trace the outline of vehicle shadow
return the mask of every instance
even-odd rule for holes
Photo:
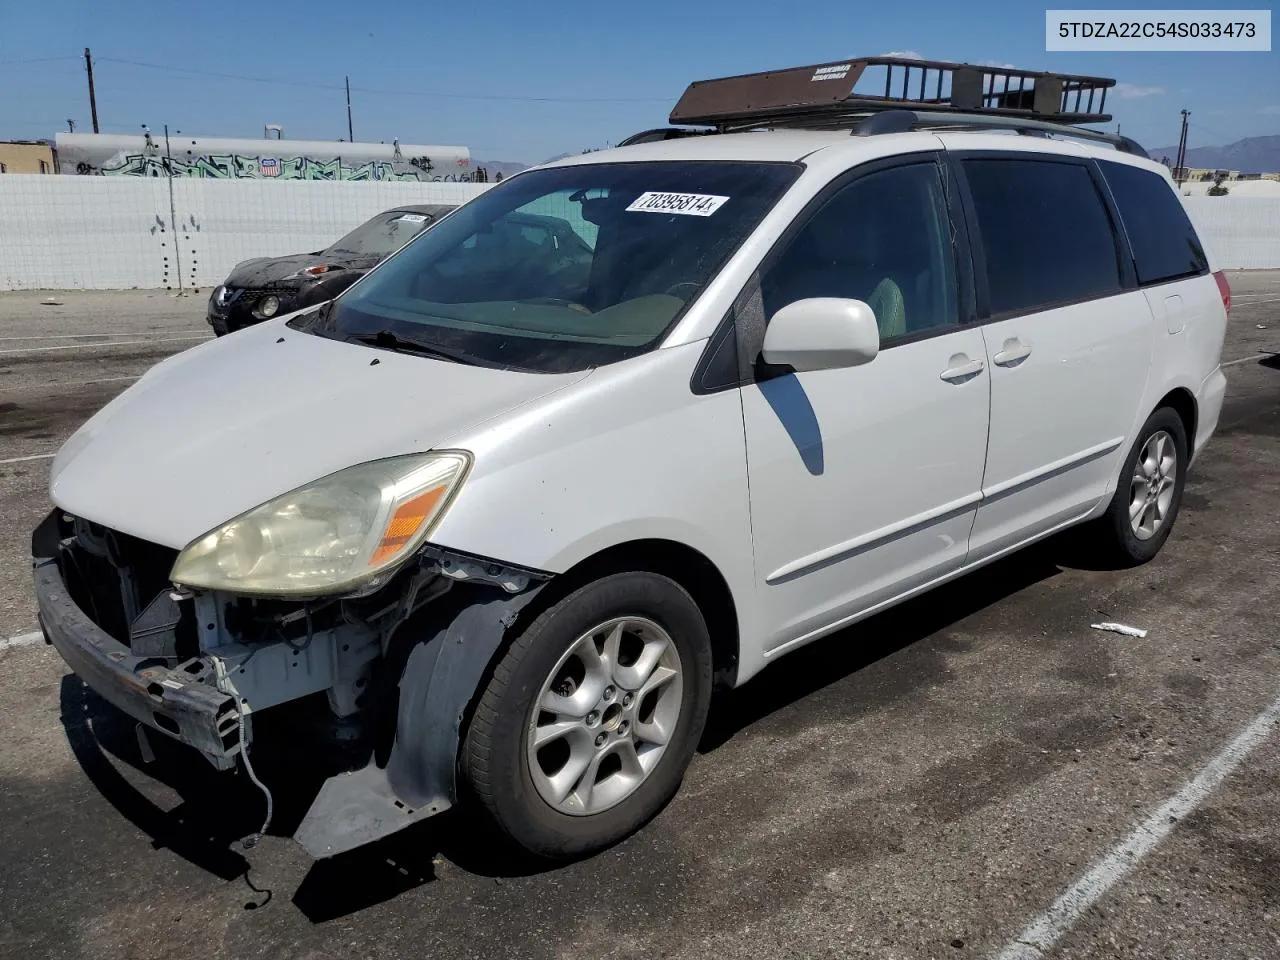
[[[101,794],[160,849],[168,849],[203,870],[226,881],[242,880],[258,899],[244,904],[247,910],[267,905],[272,893],[255,888],[249,878],[250,862],[239,843],[262,826],[264,799],[242,773],[223,774],[194,752],[159,735],[149,737],[156,762],[144,763],[133,721],[104,702],[72,674],[61,682],[62,719],[75,759]],[[699,752],[711,753],[757,722],[989,606],[1062,571],[1063,538],[1054,538],[786,656],[743,687],[717,696]],[[466,872],[499,880],[546,872],[557,867],[518,852],[485,834],[465,810],[454,809],[352,852],[313,863],[290,899],[293,905],[312,923],[325,923],[387,901],[434,880],[436,857],[442,857]],[[254,752],[255,770],[273,792],[275,811],[269,834],[274,837],[292,837],[324,777],[267,737]],[[178,794],[178,803],[168,809],[119,769],[120,764]]]
[[[153,850],[166,849],[222,881],[243,881],[250,897],[244,909],[258,909],[272,900],[272,891],[256,888],[250,878],[251,856],[242,843],[262,827],[265,810],[264,797],[239,769],[234,773],[220,772],[192,750],[155,733],[147,738],[155,760],[146,762],[139,745],[134,721],[99,697],[71,673],[62,679],[60,691],[61,721],[75,760],[99,794],[151,841]],[[440,854],[470,873],[498,878],[524,876],[546,870],[548,865],[491,840],[462,810],[451,810],[387,838],[342,855],[314,862],[292,896],[293,904],[312,922],[323,923],[389,900],[433,880],[435,857]],[[272,792],[274,810],[268,836],[291,839],[326,775],[287,747],[278,730],[263,735],[252,753],[256,773]]]
[[[1069,544],[1057,536],[958,579],[785,655],[742,686],[716,695],[698,751],[703,754],[713,752],[741,732],[779,710],[842,680],[1032,585],[1059,574],[1066,565],[1061,558]]]
[[[240,770],[234,774],[218,771],[198,753],[156,732],[146,738],[154,760],[144,759],[135,722],[102,699],[72,673],[62,679],[60,690],[61,719],[73,757],[94,787],[126,819],[151,839],[153,850],[168,849],[200,869],[225,881],[244,880],[248,891],[266,898],[245,904],[246,910],[263,906],[272,895],[253,886],[248,876],[251,865],[242,842],[263,827],[265,798]],[[268,835],[292,837],[323,779],[323,774],[304,764],[269,738],[264,738],[263,749],[254,751],[255,771],[272,791],[274,811]]]

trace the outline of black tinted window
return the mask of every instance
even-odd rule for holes
[[[976,210],[977,227],[985,252],[991,313],[1006,314],[1109,295],[1120,290],[1119,262],[1109,214],[1087,168],[1080,164],[1018,159],[976,159],[963,162]]]
[[[761,292],[767,317],[795,300],[818,297],[836,297],[863,300],[875,311],[882,339],[905,336],[958,322],[955,272],[950,229],[938,167],[931,163],[920,163],[867,174],[839,190],[816,211],[761,280]]]
[[[1115,200],[1132,249],[1138,279],[1141,284],[1157,283],[1183,277],[1200,275],[1209,271],[1207,258],[1180,199],[1161,176],[1153,172],[1125,164],[1102,162],[1100,166]]]

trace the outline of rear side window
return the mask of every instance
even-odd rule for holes
[[[1109,213],[1086,166],[1074,163],[1004,158],[962,160],[976,213],[977,228],[985,254],[991,314],[996,315],[1019,313],[1111,295],[1120,291],[1121,281],[1117,247]]]
[[[1103,161],[1099,165],[1115,200],[1131,246],[1138,280],[1141,285],[1154,284],[1208,273],[1208,260],[1182,202],[1163,178],[1156,173],[1126,164]]]

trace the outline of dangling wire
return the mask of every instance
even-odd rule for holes
[[[243,841],[246,849],[254,847],[265,835],[270,825],[273,815],[273,798],[269,789],[257,776],[252,766],[248,751],[248,745],[246,735],[246,725],[247,715],[245,709],[247,702],[237,696],[237,700],[239,704],[239,737],[240,753],[246,773],[251,781],[263,793],[266,803],[266,815],[261,828],[256,833],[252,834]]]

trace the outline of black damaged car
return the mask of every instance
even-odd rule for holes
[[[208,305],[207,318],[216,335],[220,336],[276,316],[285,314],[332,299],[379,262],[454,209],[457,205],[435,204],[401,206],[378,214],[325,249],[318,252],[270,258],[254,258],[237,264],[224,282],[213,290]]]

